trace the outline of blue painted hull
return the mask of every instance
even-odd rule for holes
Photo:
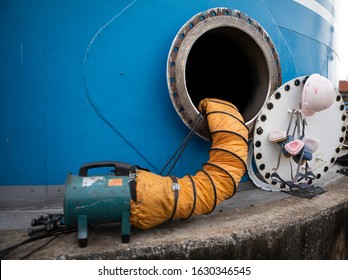
[[[76,173],[81,165],[87,162],[103,160],[121,161],[139,165],[156,173],[160,171],[189,132],[175,110],[169,96],[166,77],[167,57],[173,40],[181,26],[197,13],[215,7],[225,7],[241,11],[257,21],[269,34],[279,54],[282,72],[282,78],[284,82],[299,76],[317,73],[327,77],[337,84],[337,55],[335,51],[335,27],[328,15],[334,14],[335,7],[327,0],[314,1],[324,9],[314,10],[305,6],[305,1],[281,1],[269,0],[261,1],[223,0],[127,1],[84,1],[80,0],[44,1],[11,1],[0,1],[0,33],[2,39],[0,45],[0,182],[0,186],[23,185],[63,185],[68,172]],[[195,173],[207,159],[210,143],[199,137],[194,136],[173,171],[177,176]]]

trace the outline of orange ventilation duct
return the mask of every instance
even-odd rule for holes
[[[206,116],[212,140],[212,146],[208,153],[210,157],[208,162],[204,163],[202,169],[197,171],[194,176],[187,175],[182,178],[177,178],[174,176],[162,176],[143,170],[136,170],[136,199],[131,201],[131,225],[138,228],[147,229],[173,219],[187,219],[192,216],[211,213],[219,203],[233,196],[239,183],[247,168],[246,165],[248,150],[248,129],[244,122],[243,118],[236,107],[232,103],[217,99],[204,99],[199,104],[199,111]]]

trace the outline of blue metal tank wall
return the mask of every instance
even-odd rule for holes
[[[296,1],[197,0],[152,1],[138,0],[131,1],[35,0],[31,1],[17,0],[1,0],[0,5],[0,101],[0,185],[45,185],[64,184],[67,172],[76,173],[81,165],[86,162],[104,160],[114,160],[137,164],[158,173],[189,132],[171,104],[166,81],[166,68],[168,52],[177,32],[193,15],[213,7],[225,7],[239,10],[259,22],[272,38],[280,57],[284,82],[298,76],[316,72],[335,79],[335,64],[338,56],[332,51],[334,27],[320,16]],[[193,138],[173,171],[178,177],[187,173],[194,174],[207,159],[210,143],[198,137]],[[334,9],[328,0],[319,0],[320,4],[333,14]]]

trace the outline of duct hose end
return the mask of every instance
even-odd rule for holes
[[[251,138],[254,125],[259,112],[265,103],[269,95],[275,91],[282,83],[282,77],[279,57],[271,38],[259,23],[239,11],[226,8],[213,8],[195,15],[185,23],[174,38],[167,60],[167,82],[171,100],[177,112],[185,124],[191,129],[196,125],[200,114],[197,108],[200,101],[206,98],[216,98],[228,101],[236,105],[242,115],[249,130],[249,137]],[[210,142],[211,137],[207,122],[203,120],[194,132]]]

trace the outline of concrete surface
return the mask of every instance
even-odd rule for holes
[[[121,242],[120,225],[114,224],[94,226],[89,230],[88,246],[84,248],[79,247],[76,232],[61,235],[39,250],[26,257],[26,259],[182,259],[347,259],[348,255],[348,177],[335,171],[342,167],[335,165],[321,184],[328,192],[309,200],[292,196],[283,193],[264,191],[248,183],[241,184],[235,196],[218,206],[214,212],[208,215],[197,216],[187,220],[175,220],[148,230],[132,229],[130,241],[127,245]],[[61,208],[50,209],[46,208],[37,210],[16,210],[0,211],[0,251],[28,238],[27,230],[30,226],[31,219],[46,213],[57,213],[62,212]],[[21,259],[51,239],[51,237],[22,245],[2,259]]]

